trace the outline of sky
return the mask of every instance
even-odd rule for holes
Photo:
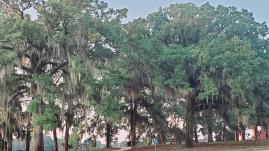
[[[268,26],[269,24],[269,0],[103,0],[109,4],[109,7],[116,8],[126,8],[129,10],[127,20],[128,21],[141,17],[145,17],[149,14],[155,11],[160,7],[166,7],[170,5],[170,4],[181,3],[187,3],[189,2],[194,3],[197,5],[201,5],[207,2],[208,2],[213,5],[216,6],[220,4],[226,6],[235,6],[239,9],[243,8],[248,10],[254,14],[255,20],[259,22],[263,22],[266,21]]]

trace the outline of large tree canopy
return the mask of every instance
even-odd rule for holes
[[[112,136],[117,133],[120,126],[125,127],[129,132],[130,145],[135,146],[147,134],[151,141],[152,133],[158,133],[162,144],[167,137],[176,136],[180,142],[184,135],[186,146],[191,147],[193,142],[193,137],[197,138],[196,130],[198,123],[207,129],[208,141],[213,141],[212,132],[217,129],[229,129],[235,132],[244,131],[246,127],[265,125],[269,114],[265,111],[269,106],[268,84],[269,62],[268,57],[269,41],[264,38],[269,33],[266,24],[255,21],[252,13],[245,9],[239,10],[234,7],[227,7],[220,5],[215,7],[207,3],[198,7],[192,3],[182,4],[173,4],[166,8],[162,8],[144,18],[140,18],[124,24],[120,20],[128,15],[126,9],[111,10],[105,2],[97,0],[57,0],[39,1],[33,0],[21,1],[5,0],[6,4],[13,8],[16,13],[7,15],[3,13],[0,14],[0,134],[0,144],[2,140],[8,144],[5,150],[12,150],[12,135],[18,134],[27,140],[26,150],[29,150],[31,131],[35,139],[34,150],[44,150],[43,130],[53,130],[55,150],[58,149],[56,128],[64,129],[64,150],[67,151],[71,144],[75,146],[86,132],[96,140],[96,134],[106,137],[107,147],[111,147]],[[175,126],[169,125],[167,119],[176,117],[184,120],[183,130]],[[33,21],[24,11],[30,8],[35,8],[39,17]],[[23,110],[23,102],[27,102],[27,111]],[[219,120],[223,123],[222,127],[218,126]]]
[[[267,89],[268,59],[265,58],[268,47],[268,41],[263,38],[268,32],[265,22],[261,24],[255,21],[252,14],[246,10],[240,11],[233,7],[226,7],[222,6],[214,7],[207,3],[199,7],[192,4],[176,4],[152,14],[148,16],[149,24],[148,31],[150,31],[154,38],[158,38],[163,47],[161,52],[157,59],[161,74],[158,79],[163,87],[174,91],[183,92],[180,97],[184,97],[187,103],[186,114],[186,145],[191,147],[193,135],[193,122],[194,112],[209,109],[216,109],[225,106],[225,112],[220,113],[222,117],[230,112],[236,115],[240,124],[249,124],[250,116],[254,116],[257,102],[266,100],[266,95],[263,99],[259,99],[260,95],[257,96],[257,89],[261,88],[260,81],[264,84],[260,92]],[[225,119],[231,123],[229,119]]]

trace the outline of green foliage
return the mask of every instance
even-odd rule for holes
[[[226,108],[219,112],[221,118],[228,116],[228,126],[235,129],[238,122],[247,126],[255,125],[259,121],[268,116],[268,81],[269,65],[268,58],[269,42],[264,38],[268,33],[268,29],[265,23],[256,22],[252,13],[244,9],[238,10],[234,7],[227,7],[220,5],[215,7],[207,3],[198,7],[192,3],[182,4],[174,4],[169,7],[160,9],[146,18],[140,18],[126,24],[122,25],[120,20],[128,14],[126,9],[112,10],[104,1],[83,0],[79,1],[71,0],[49,0],[37,6],[35,0],[17,2],[11,1],[16,8],[22,12],[29,7],[22,3],[28,3],[36,7],[39,16],[37,20],[31,21],[28,17],[20,16],[8,17],[0,13],[0,74],[1,82],[0,87],[4,92],[4,102],[0,105],[11,102],[13,110],[20,111],[20,106],[17,100],[21,97],[28,96],[32,98],[28,110],[32,116],[32,125],[37,126],[42,126],[47,130],[56,129],[63,118],[69,126],[77,126],[76,133],[71,135],[70,144],[77,144],[80,138],[80,130],[84,128],[86,124],[81,124],[86,118],[86,110],[93,106],[95,112],[101,117],[92,122],[102,123],[104,130],[104,123],[108,123],[117,128],[115,125],[122,124],[125,117],[129,118],[134,109],[135,105],[143,111],[137,112],[138,126],[141,133],[145,132],[147,127],[165,135],[169,130],[173,133],[183,134],[179,129],[168,129],[166,119],[173,114],[183,118],[187,113],[186,104],[190,97],[194,102],[190,108],[196,112],[202,110],[199,106],[206,106],[211,110],[221,108]],[[14,72],[16,77],[6,78]],[[60,108],[56,103],[60,102],[64,107]],[[14,67],[24,72],[15,72]],[[216,121],[216,115],[209,120]],[[178,140],[183,139],[177,135]],[[57,78],[62,79],[57,82]]]
[[[95,107],[96,111],[99,115],[103,116],[106,121],[112,123],[119,123],[121,121],[122,113],[122,108],[120,102],[119,104],[119,100],[117,100],[114,98],[110,96],[106,96],[108,97],[104,97],[101,101],[100,104],[95,103]]]
[[[46,74],[37,75],[39,74],[33,76],[33,80],[39,89],[41,89],[41,92],[53,92],[53,86],[54,86],[52,77],[50,76],[52,75]],[[45,91],[42,91],[43,90]]]
[[[80,139],[80,134],[74,133],[73,132],[70,136],[69,143],[70,145],[75,147],[76,146],[79,144],[81,137]]]
[[[12,52],[1,50],[0,51],[0,65],[7,65],[11,63],[15,60],[16,57],[17,59],[17,55],[16,52]]]
[[[60,114],[56,111],[58,110],[56,106],[49,105],[48,107],[47,105],[42,114],[37,114],[33,113],[32,116],[32,123],[33,125],[44,126],[42,127],[46,130],[51,130],[58,127],[59,119],[60,118],[56,116]],[[38,107],[34,105],[38,105],[40,104],[32,103],[29,107],[29,108],[30,113],[32,110],[37,108]]]
[[[212,96],[211,97],[218,95],[218,93],[216,85],[215,85],[213,80],[208,78],[209,77],[202,77],[201,81],[203,88],[202,87],[202,92],[200,93],[199,94],[197,98],[203,100],[205,99],[208,100],[208,97]]]

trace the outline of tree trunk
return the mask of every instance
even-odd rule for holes
[[[131,111],[130,116],[130,135],[131,147],[133,143],[133,130],[134,129],[133,125],[134,127],[133,122],[134,116],[133,115],[134,111],[133,110],[133,104],[131,104],[131,109],[130,113]]]
[[[227,137],[227,131],[226,126],[225,124],[222,128],[222,139],[223,141],[227,141],[226,137],[227,139],[226,135]]]
[[[31,134],[29,126],[27,126],[26,137],[26,151],[30,151],[30,145],[31,139],[31,135],[30,132]]]
[[[186,114],[186,142],[185,146],[188,147],[193,147],[193,134],[194,118],[194,112],[193,107],[194,97],[194,93],[192,93],[194,92],[190,93],[187,99]]]
[[[241,132],[241,141],[245,141],[245,129],[242,129]]]
[[[151,136],[148,143],[148,146],[152,144],[152,136]]]
[[[258,132],[257,127],[256,125],[253,129],[253,140],[258,140]]]
[[[56,128],[53,129],[53,133],[54,147],[54,151],[58,151],[58,147],[57,134]]]
[[[69,147],[68,141],[69,139],[69,130],[70,126],[69,128],[69,123],[66,123],[66,126],[64,140],[64,151],[68,151]]]
[[[234,139],[235,141],[239,141],[239,136],[238,131],[237,129],[234,133]]]
[[[213,142],[212,129],[212,124],[210,123],[208,123],[208,142]]]
[[[3,149],[5,151],[7,151],[7,143],[4,139],[4,143],[3,141],[4,144]]]
[[[3,146],[4,150],[5,151],[7,151],[7,141],[4,141],[4,148]]]
[[[212,137],[213,130],[213,126],[212,128],[213,124],[213,121],[212,116],[213,118],[212,111],[210,108],[209,110],[206,110],[205,113],[206,118],[205,116],[206,119],[208,132],[208,142],[213,142],[213,135]]]
[[[95,148],[96,146],[96,136],[95,135],[93,136],[92,147]]]
[[[7,137],[7,151],[12,151],[12,132],[10,128],[7,129],[7,135],[6,133]]]
[[[135,101],[134,100],[132,104],[131,115],[131,122],[130,120],[131,124],[131,146],[135,146],[136,144],[136,128],[137,112],[137,102]]]
[[[261,138],[262,140],[266,140],[267,138],[267,125],[263,123],[261,133]]]
[[[35,143],[32,145],[34,145],[33,148],[34,146],[34,151],[44,151],[44,147],[43,132],[43,127],[41,126],[37,126],[35,129]]]
[[[111,131],[111,126],[108,122],[106,125],[106,148],[110,148],[110,139],[111,135],[110,137]]]
[[[7,142],[7,151],[12,151],[12,137],[11,139],[9,138]]]
[[[162,133],[162,132],[159,133],[160,139],[160,144],[164,144],[164,139]]]
[[[4,150],[4,140],[2,136],[2,133],[0,131],[0,149],[1,151]]]
[[[195,126],[194,130],[194,134],[195,142],[198,143],[198,137],[197,130],[197,126]]]

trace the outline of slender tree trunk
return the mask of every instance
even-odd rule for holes
[[[210,124],[208,124],[208,142],[213,142],[212,129],[212,125]]]
[[[93,136],[92,147],[95,148],[96,146],[96,136],[95,135]]]
[[[133,130],[134,128],[133,125],[134,127],[133,122],[133,117],[134,119],[133,112],[134,114],[133,107],[133,103],[131,104],[131,108],[130,121],[130,135],[131,147],[133,143]]]
[[[4,141],[4,148],[3,146],[4,150],[5,151],[7,151],[7,143],[8,142]]]
[[[241,131],[241,141],[245,141],[245,129],[244,129],[242,130]]]
[[[164,139],[162,133],[162,132],[159,133],[160,139],[160,144],[164,144]]]
[[[44,147],[43,132],[43,127],[41,126],[37,126],[35,129],[35,143],[32,145],[34,145],[33,148],[34,146],[34,151],[44,151]]]
[[[71,128],[69,127],[69,123],[68,122],[66,122],[65,137],[64,137],[64,151],[68,151],[69,148],[68,140],[69,140],[69,128]],[[67,120],[68,121],[68,120]]]
[[[12,151],[12,137],[11,139],[9,138],[7,142],[7,151]]]
[[[7,151],[12,151],[12,132],[10,128],[8,128],[7,131]]]
[[[111,135],[110,137],[111,131],[111,126],[108,122],[106,125],[106,148],[110,148],[110,139]]]
[[[206,115],[205,119],[206,118],[208,133],[208,142],[213,142],[213,135],[212,137],[213,130],[212,125],[213,127],[212,110],[210,109],[205,111],[205,117]]]
[[[253,129],[253,140],[258,140],[258,132],[257,127],[256,125]]]
[[[225,125],[222,129],[222,139],[223,141],[227,141],[226,138],[227,132],[227,128],[226,130]]]
[[[2,136],[2,133],[0,131],[0,150],[4,150],[4,140]],[[0,130],[1,130],[1,129],[0,128]]]
[[[246,129],[244,125],[240,122],[239,129],[240,127],[240,131],[241,141],[245,141],[245,129]]]
[[[234,139],[235,141],[239,141],[239,136],[238,131],[237,129],[234,133]]]
[[[261,133],[261,138],[262,140],[266,140],[267,138],[267,125],[264,123],[263,122]]]
[[[132,104],[131,115],[131,122],[130,120],[131,124],[131,146],[135,146],[136,144],[136,129],[137,113],[137,103],[135,100]]]
[[[41,126],[36,126],[34,130],[34,137],[33,150],[36,151],[44,151],[44,146],[43,131],[43,127]],[[42,114],[43,112],[43,102],[42,99],[37,109],[37,114]]]
[[[135,100],[134,105],[134,112],[133,117],[134,115],[133,122],[133,133],[132,138],[133,136],[132,141],[133,139],[133,145],[131,146],[135,146],[136,144],[136,129],[137,115],[137,103]]]
[[[3,151],[7,151],[6,140],[6,132],[7,131],[3,130],[2,139],[2,145],[4,146],[0,146],[0,151],[2,148]]]
[[[186,142],[185,146],[188,147],[193,147],[193,134],[194,118],[194,113],[193,106],[194,98],[194,94],[192,91],[192,94],[191,92],[187,98],[186,115]]]
[[[148,146],[152,144],[152,136],[151,136],[148,143]]]
[[[58,151],[58,147],[57,134],[56,128],[53,129],[53,133],[54,147],[54,151]]]
[[[30,147],[31,137],[31,133],[30,135],[31,132],[28,124],[26,134],[26,151],[30,151]]]
[[[194,134],[195,142],[198,143],[198,137],[197,130],[197,126],[195,126],[194,130]]]

